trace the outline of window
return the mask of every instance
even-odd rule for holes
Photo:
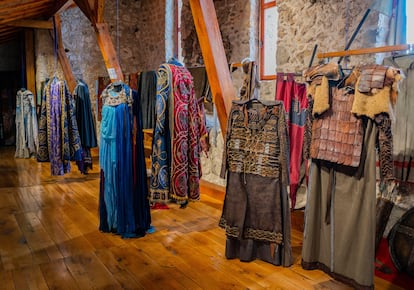
[[[182,62],[183,60],[182,50],[181,39],[182,35],[181,30],[181,17],[182,5],[182,0],[176,0],[175,3],[176,30],[176,34],[175,47],[174,54],[177,59]]]
[[[407,0],[406,3],[406,17],[407,15],[406,22],[407,20],[406,27],[406,42],[410,44],[413,44],[414,42],[414,1],[410,0]]]
[[[261,11],[260,20],[260,76],[261,80],[271,80],[276,78],[276,52],[277,42],[278,20],[278,13],[276,4],[276,0],[261,0],[260,13]]]

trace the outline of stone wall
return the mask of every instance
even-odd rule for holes
[[[317,52],[327,52],[343,50],[346,44],[372,1],[371,0],[353,1],[307,0],[281,0],[277,2],[279,15],[279,26],[277,50],[277,68],[279,71],[292,72],[302,72],[309,64],[314,46],[317,44],[318,48]],[[378,12],[371,11],[352,45],[350,49],[369,47],[375,46],[378,26]],[[362,63],[375,62],[375,56],[371,55],[353,56],[349,58],[349,63],[344,61],[341,63],[344,67]],[[319,60],[315,57],[313,64],[317,64]]]
[[[318,43],[318,52],[342,51],[372,0],[355,1],[303,0],[277,0],[279,16],[278,30],[277,70],[287,72],[300,72],[308,66],[313,48]],[[117,17],[116,1],[106,1],[105,18],[109,26],[113,42],[118,52],[122,69],[126,73],[156,69],[158,65],[166,60],[166,55],[171,55],[172,39],[165,34],[164,26],[173,27],[173,22],[166,23],[165,16],[169,2],[158,0],[119,0],[119,8]],[[239,62],[247,57],[258,60],[259,12],[259,0],[246,1],[242,0],[215,0],[214,3],[228,63]],[[95,90],[95,81],[98,76],[106,76],[107,74],[92,26],[78,8],[72,8],[62,13],[62,30],[64,43],[75,77],[82,77],[90,87],[93,105],[96,101]],[[204,65],[188,0],[183,0],[181,33],[184,62],[188,67]],[[38,89],[41,81],[54,74],[62,77],[62,72],[54,57],[53,44],[47,31],[36,31],[36,64]],[[213,111],[208,117],[211,128],[211,151],[208,158],[203,158],[204,179],[220,184],[225,182],[218,177],[223,148],[223,139]],[[351,48],[374,46],[378,39],[378,13],[372,10]],[[274,99],[275,81],[262,82],[261,98]],[[344,66],[351,66],[357,63],[376,61],[373,55],[349,57],[349,63],[343,62]],[[232,76],[236,93],[240,87],[242,82],[242,74],[236,71]],[[314,64],[320,61],[315,58]]]
[[[37,95],[40,96],[41,94],[41,83],[45,81],[48,77],[49,78],[56,76],[63,79],[63,72],[56,54],[55,54],[53,41],[52,40],[49,31],[45,30],[35,30],[35,55],[36,77],[36,87]]]
[[[215,0],[214,4],[216,11],[219,26],[221,31],[223,43],[228,63],[238,62],[247,57],[251,57],[250,52],[250,21],[251,5],[249,1],[237,0],[232,1],[220,0]],[[183,0],[182,17],[182,44],[184,61],[187,66],[205,65],[204,63],[197,37],[190,7],[189,0]]]
[[[238,63],[247,57],[257,60],[257,53],[258,33],[258,0],[251,1],[239,0],[230,1],[224,0],[215,0],[214,4],[221,33],[227,60],[228,63]],[[207,122],[210,129],[210,149],[208,158],[202,157],[202,163],[203,179],[217,184],[224,185],[226,181],[219,177],[223,151],[223,139],[217,118],[214,111],[207,115]],[[198,41],[193,19],[189,3],[189,0],[183,0],[182,17],[182,52],[186,66],[204,66],[204,61]],[[242,84],[243,75],[240,69],[231,75],[236,93]]]
[[[159,0],[119,0],[117,13],[116,1],[105,1],[104,19],[108,24],[113,43],[118,55],[122,71],[126,74],[140,71],[156,69],[165,59],[165,39],[164,35],[165,17],[165,1]],[[61,14],[63,43],[75,77],[84,79],[89,86],[93,108],[95,113],[96,95],[96,81],[99,76],[107,76],[106,68],[97,41],[96,35],[91,24],[78,7],[66,10]],[[51,39],[48,32],[43,30],[37,30],[35,35],[36,39],[36,80],[37,88],[40,88],[40,83],[48,77],[55,75],[64,78],[60,65],[56,60]]]

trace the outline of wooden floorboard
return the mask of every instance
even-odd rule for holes
[[[73,164],[72,172],[63,176],[50,176],[50,163],[39,163],[33,159],[14,159],[14,148],[4,146],[0,151],[0,289],[157,289],[351,289],[343,284],[334,280],[320,270],[306,271],[300,267],[303,224],[303,212],[295,212],[292,216],[292,248],[295,262],[290,268],[278,267],[262,261],[241,262],[237,259],[229,260],[225,258],[225,232],[218,226],[225,189],[202,181],[201,202],[190,203],[185,210],[174,204],[169,204],[169,209],[151,210],[152,224],[156,232],[137,239],[123,239],[117,235],[99,232],[98,204],[99,184],[99,168],[96,155],[93,170],[87,176],[79,174]],[[375,289],[401,289],[376,276]]]

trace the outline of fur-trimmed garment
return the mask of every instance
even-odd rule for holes
[[[377,148],[381,166],[380,179],[385,182],[392,179],[392,149],[391,118],[393,101],[396,84],[399,80],[398,71],[393,68],[375,67],[374,66],[355,68],[347,79],[328,80],[329,94],[318,95],[318,90],[314,90],[312,97],[315,105],[328,100],[329,108],[323,112],[314,110],[311,119],[313,128],[310,148],[312,160],[308,188],[308,196],[305,217],[305,226],[302,253],[302,266],[306,269],[321,269],[333,277],[358,289],[373,289],[375,249],[376,217],[376,156]],[[342,162],[348,158],[352,162]],[[388,73],[394,76],[389,78]],[[334,154],[328,154],[331,150]],[[358,89],[362,87],[362,92]],[[321,131],[325,128],[326,132]]]

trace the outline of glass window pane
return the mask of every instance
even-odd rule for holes
[[[264,49],[264,76],[271,75],[276,75],[276,55],[277,39],[277,35],[278,15],[277,6],[272,7],[264,10],[264,39],[263,43]]]
[[[406,12],[407,18],[406,31],[406,35],[407,43],[414,43],[414,1],[408,0],[406,3]]]

